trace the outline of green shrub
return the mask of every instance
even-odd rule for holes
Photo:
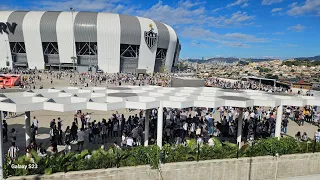
[[[120,150],[112,148],[107,151],[102,149],[91,151],[87,150],[83,151],[79,154],[72,152],[65,155],[59,154],[43,157],[39,157],[36,152],[31,152],[33,158],[31,159],[24,156],[18,157],[12,164],[27,165],[33,163],[38,165],[38,168],[34,169],[13,169],[8,158],[3,167],[5,177],[14,176],[18,176],[38,174],[50,174],[58,172],[80,171],[84,170],[110,168],[117,167],[132,166],[145,165],[149,164],[153,168],[159,168],[160,158],[163,163],[178,162],[202,160],[231,158],[235,158],[238,151],[239,157],[247,157],[290,154],[313,152],[314,144],[318,153],[320,150],[320,143],[315,143],[311,140],[308,142],[298,142],[292,138],[282,138],[278,141],[276,138],[262,139],[255,140],[252,146],[246,143],[239,151],[237,145],[229,142],[225,142],[221,143],[219,139],[213,138],[215,146],[204,145],[199,148],[195,140],[188,140],[186,146],[180,145],[176,146],[166,145],[160,150],[158,146],[154,145],[145,147],[143,146],[135,147],[124,150]]]

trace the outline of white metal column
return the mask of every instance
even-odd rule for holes
[[[3,135],[2,120],[2,111],[0,111],[0,179],[4,179],[3,176],[3,145],[2,147],[3,143]]]
[[[26,143],[26,147],[30,144],[31,138],[31,130],[30,126],[31,128],[30,117],[30,111],[26,111],[25,114],[25,133]]]
[[[279,141],[281,134],[281,127],[282,121],[283,111],[283,107],[282,103],[278,106],[277,111],[276,126],[275,133],[275,137],[279,138],[278,139]]]
[[[158,110],[157,125],[157,144],[160,148],[160,149],[162,148],[162,144],[163,128],[163,103],[164,102],[160,101],[160,105]]]
[[[241,145],[242,139],[242,135],[243,119],[243,108],[239,108],[239,112],[238,123],[237,138],[237,143],[239,147],[239,149],[243,146]]]
[[[150,109],[147,109],[145,113],[145,129],[144,134],[145,132],[144,137],[144,146],[148,146],[149,134],[149,126],[151,111]]]

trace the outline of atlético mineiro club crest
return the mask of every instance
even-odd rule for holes
[[[151,28],[150,31],[145,31],[144,34],[145,40],[147,45],[150,49],[156,44],[158,36],[158,34],[153,31],[153,28],[151,23],[149,26]]]

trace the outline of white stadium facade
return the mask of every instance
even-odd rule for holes
[[[88,67],[97,68],[109,73],[128,72],[136,72],[136,69],[145,69],[147,73],[159,72],[161,67],[165,67],[167,71],[171,72],[178,59],[181,48],[178,37],[173,28],[163,23],[142,17],[138,17],[119,14],[95,12],[67,12],[45,11],[0,11],[0,68],[23,67],[33,69],[64,68],[77,68],[79,71],[88,70]]]

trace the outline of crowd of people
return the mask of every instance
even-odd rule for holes
[[[269,92],[281,92],[292,93],[292,91],[283,87],[276,87],[272,85],[260,84],[260,82],[255,81],[251,80],[243,81],[233,81],[225,80],[218,78],[209,78],[207,79],[206,80],[206,85],[209,86],[213,86],[226,89],[244,89],[261,90]]]
[[[242,112],[242,141],[247,142],[260,138],[275,137],[277,109],[260,107],[246,108],[241,111],[239,108],[227,107],[221,107],[216,109],[208,108],[195,108],[177,109],[163,108],[163,143],[168,144],[177,145],[186,143],[186,139],[196,139],[197,143],[213,145],[215,144],[210,138],[214,136],[232,142],[236,142],[239,118]],[[75,113],[73,123],[69,126],[63,127],[61,118],[53,119],[50,123],[50,144],[52,153],[58,153],[58,145],[65,146],[64,151],[66,153],[71,151],[72,144],[77,144],[76,152],[84,149],[84,142],[88,143],[104,145],[112,142],[116,147],[125,148],[142,145],[145,140],[145,131],[146,111],[140,110],[137,114],[126,117],[122,114],[115,112],[111,117],[97,121],[92,119],[90,113],[85,113],[80,110]],[[320,113],[312,113],[317,111],[317,107],[305,107],[301,108],[291,107],[285,107],[281,127],[282,136],[287,134],[287,130],[289,122],[300,121],[302,126],[304,121],[310,123],[314,120],[319,119]],[[38,120],[34,117],[31,124],[32,133],[30,145],[25,148],[26,154],[35,149],[41,156],[45,156],[46,152],[42,144],[37,147],[36,138],[38,131]],[[158,114],[157,109],[151,109],[149,117],[149,130],[148,139],[150,144],[156,143],[157,131],[157,122]],[[12,158],[16,157],[14,148],[19,149],[15,146],[16,136],[16,130],[12,128],[10,138],[12,145],[8,152]],[[307,134],[298,132],[295,137],[298,141],[304,141],[308,138]],[[4,120],[3,126],[4,128],[4,139],[8,140],[8,126]],[[320,142],[320,134],[315,133],[315,138]],[[215,113],[219,114],[218,120],[213,117]],[[304,120],[300,120],[301,116],[305,116]]]
[[[211,138],[215,136],[232,142],[236,142],[238,128],[238,124],[241,111],[243,119],[242,128],[242,137],[245,142],[259,138],[275,137],[275,134],[277,109],[260,107],[247,108],[242,111],[238,108],[228,107],[221,107],[216,109],[208,108],[196,108],[176,109],[164,108],[163,123],[163,143],[176,144],[185,144],[187,139],[196,139],[198,143],[206,143],[210,145],[215,145]],[[84,113],[80,110],[75,113],[73,123],[64,127],[60,118],[54,119],[49,123],[50,145],[53,153],[58,153],[58,146],[65,146],[64,152],[70,152],[72,145],[77,144],[76,150],[80,151],[84,149],[85,142],[103,145],[113,142],[113,145],[120,148],[128,148],[144,144],[145,139],[145,124],[146,118],[150,119],[149,124],[149,133],[148,138],[150,144],[156,143],[157,131],[157,109],[152,109],[149,117],[146,117],[146,111],[140,110],[138,114],[126,116],[117,112],[110,117],[98,121],[92,119],[90,113]],[[52,85],[57,80],[68,79],[71,86],[97,86],[103,84],[107,85],[112,84],[117,86],[126,85],[133,85],[140,86],[149,85],[170,86],[171,78],[175,75],[169,74],[139,75],[129,73],[125,74],[119,73],[114,74],[92,73],[74,73],[71,71],[61,71],[57,72],[49,71],[44,72],[30,71],[25,72],[18,71],[14,73],[22,73],[21,88],[34,89],[36,85],[41,85],[44,78],[49,79]],[[320,112],[317,111],[317,107],[305,107],[301,108],[289,107],[284,108],[284,115],[281,126],[282,136],[287,133],[288,124],[293,120],[303,127],[305,121],[319,126]],[[267,85],[261,85],[257,82],[253,81],[239,81],[231,82],[215,78],[211,78],[206,80],[207,85],[211,85],[223,88],[240,89],[261,89],[270,92],[284,92],[291,93],[291,91],[282,87],[275,87]],[[46,156],[46,151],[43,144],[38,145],[36,139],[38,132],[38,120],[34,116],[31,127],[32,129],[31,144],[24,149],[28,154],[31,150],[35,150],[42,156]],[[14,159],[19,149],[16,145],[16,131],[13,127],[9,133],[7,122],[3,122],[4,133],[3,137],[7,142],[9,137],[12,144],[8,152],[9,156]],[[296,133],[296,138],[300,140],[304,140],[307,134]],[[216,112],[220,115],[217,120],[213,117]],[[15,114],[4,112],[10,116],[14,117]]]
[[[160,86],[167,87],[171,86],[171,78],[173,75],[168,73],[164,74],[157,73],[151,76],[147,75],[138,75],[134,73],[124,73],[126,74],[120,73],[109,74],[99,73],[74,73],[71,71],[66,70],[64,71],[57,71],[59,72],[51,71],[47,71],[39,73],[35,71],[29,74],[21,74],[22,78],[19,87],[21,89],[36,89],[36,84],[41,90],[43,87],[42,82],[44,77],[45,78],[50,81],[50,84],[54,85],[54,82],[58,80],[65,80],[69,81],[69,85],[74,86],[88,87],[90,86],[113,85],[117,86],[126,85],[142,86],[149,85],[156,85]]]
[[[105,73],[75,73],[71,70],[52,71],[50,70],[44,71],[24,69],[17,69],[13,70],[5,69],[0,69],[0,73],[16,73],[22,75],[22,79],[20,85],[20,89],[35,89],[37,84],[41,90],[43,86],[41,82],[43,77],[50,80],[50,84],[54,84],[55,80],[68,80],[70,85],[75,86],[90,87],[88,86],[114,85],[118,86],[125,85],[135,85],[139,86],[150,85],[154,85],[166,87],[171,87],[171,78],[180,74],[168,73],[156,73],[152,75],[138,75],[134,73],[115,73],[111,74]],[[226,89],[245,89],[260,90],[268,92],[281,92],[290,94],[294,94],[293,90],[286,87],[270,85],[264,84],[257,81],[249,80],[245,81],[235,80],[229,80],[213,77],[209,78],[205,78],[205,86],[213,86]],[[305,90],[299,90],[296,94],[311,96],[313,96],[313,92]]]

